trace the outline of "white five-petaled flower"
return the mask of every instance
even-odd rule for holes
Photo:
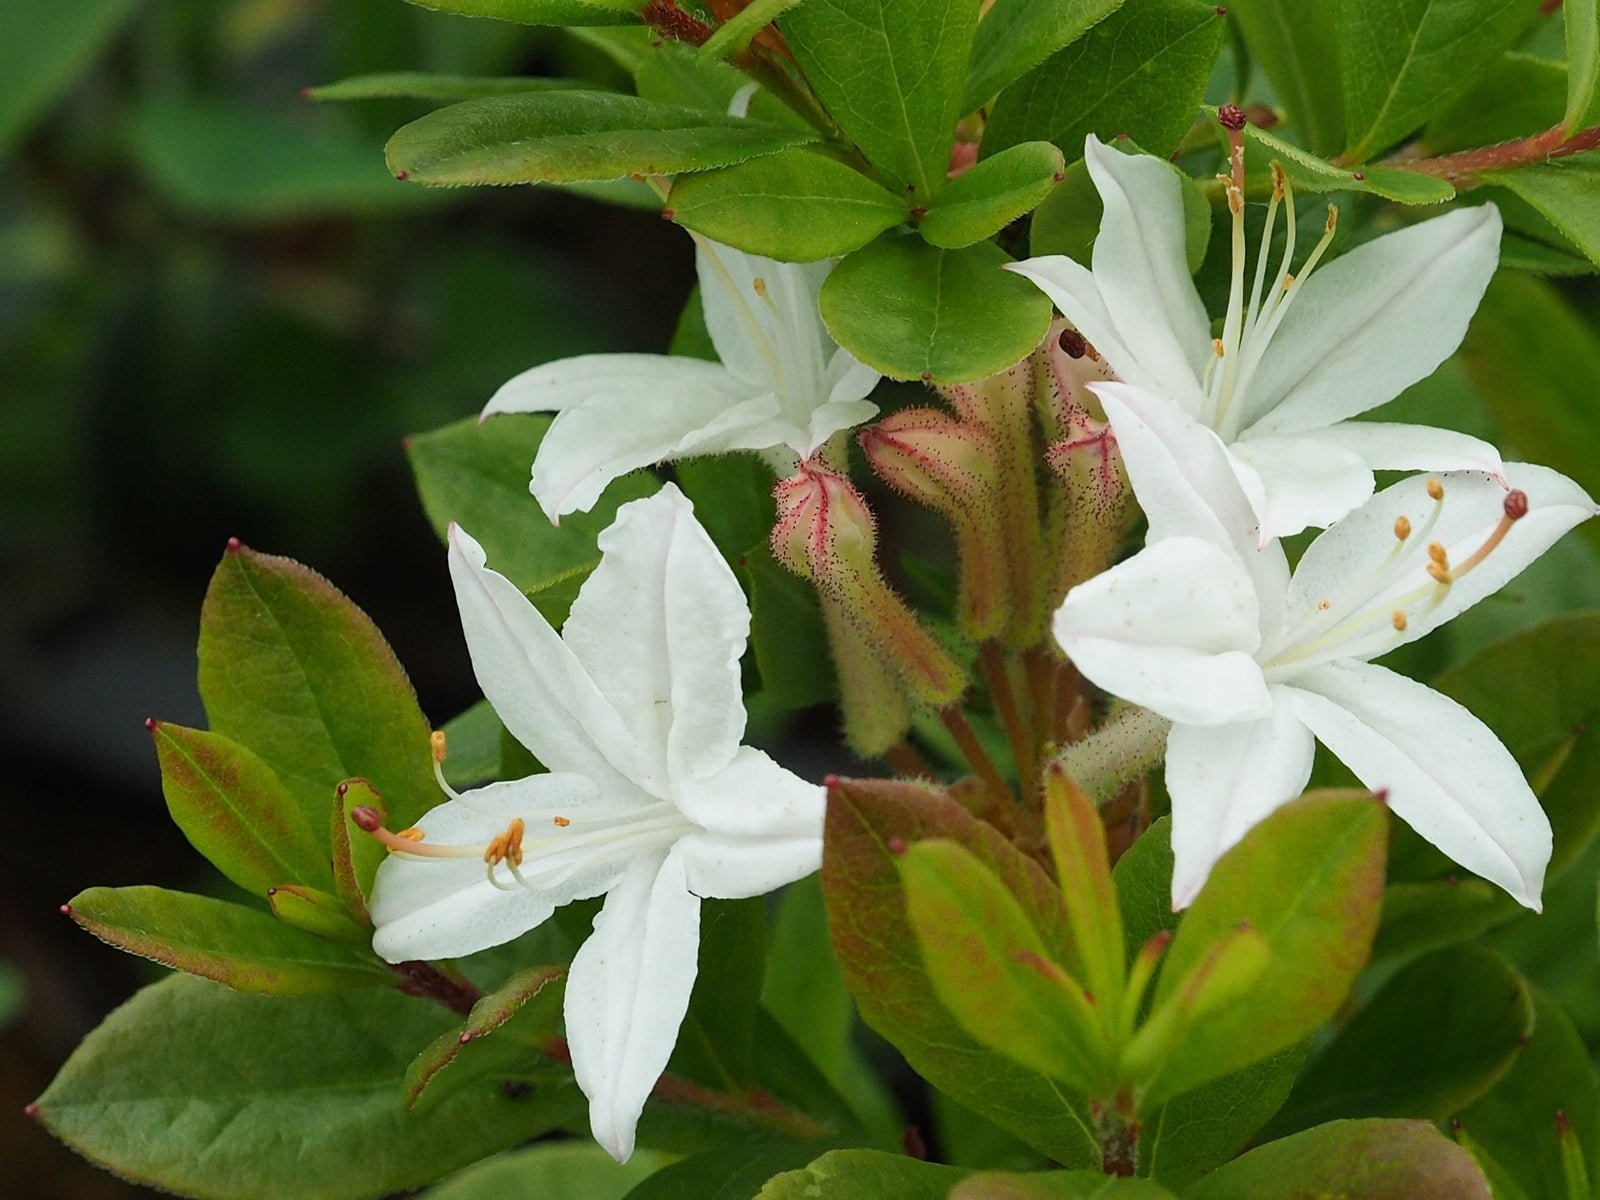
[[[1035,258],[1010,266],[1040,287],[1126,382],[1161,396],[1219,436],[1260,523],[1262,541],[1329,524],[1362,503],[1374,490],[1373,469],[1502,471],[1498,453],[1486,443],[1457,432],[1427,427],[1349,420],[1389,400],[1436,369],[1457,347],[1497,265],[1501,220],[1493,204],[1462,208],[1375,239],[1317,269],[1333,230],[1332,210],[1323,240],[1295,274],[1294,202],[1278,172],[1253,279],[1247,281],[1241,149],[1235,138],[1235,178],[1227,183],[1232,219],[1232,283],[1220,335],[1216,337],[1187,267],[1181,181],[1168,164],[1147,156],[1122,154],[1089,136],[1084,157],[1105,207],[1089,270],[1063,255]],[[1269,274],[1268,259],[1279,208],[1287,209],[1285,248],[1277,270]]]
[[[1311,773],[1314,740],[1322,740],[1368,787],[1386,789],[1391,809],[1453,859],[1536,909],[1552,844],[1549,823],[1513,759],[1491,731],[1459,703],[1367,660],[1429,632],[1506,583],[1597,507],[1576,484],[1546,467],[1505,464],[1510,488],[1481,471],[1411,478],[1386,489],[1316,538],[1291,575],[1278,542],[1257,549],[1250,507],[1215,436],[1156,397],[1123,383],[1095,385],[1114,427],[1136,495],[1150,520],[1144,550],[1070,592],[1053,620],[1056,638],[1081,672],[1098,685],[1173,721],[1166,745],[1166,783],[1172,799],[1175,908],[1192,901],[1216,860],[1252,826],[1300,792]]]
[[[748,254],[696,236],[696,262],[706,326],[721,362],[652,354],[594,354],[553,361],[516,376],[501,387],[482,412],[484,417],[507,412],[558,412],[535,455],[530,489],[552,522],[564,514],[591,508],[610,481],[634,469],[671,459],[741,450],[777,450],[805,459],[833,434],[872,418],[878,407],[865,399],[881,376],[834,343],[821,318],[817,299],[833,261],[791,264]]]
[[[602,562],[584,584],[559,636],[509,579],[486,567],[483,549],[459,528],[451,527],[449,561],[477,681],[504,724],[550,771],[461,793],[427,813],[412,832],[384,837],[393,851],[379,869],[372,906],[376,951],[390,961],[457,957],[505,942],[544,921],[561,904],[606,893],[606,902],[570,969],[565,998],[566,1028],[577,1081],[589,1098],[593,1135],[619,1161],[628,1158],[644,1101],[668,1062],[696,975],[700,899],[756,896],[810,873],[819,866],[824,792],[741,743],[745,722],[739,667],[750,617],[741,588],[677,489],[669,484],[655,495],[623,506],[600,540]]]

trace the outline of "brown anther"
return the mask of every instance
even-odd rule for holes
[[[447,739],[444,730],[434,730],[430,737],[430,749],[435,762],[442,765],[445,761],[447,756]]]
[[[1395,610],[1392,615],[1392,624],[1394,629],[1398,632],[1404,632],[1407,628],[1408,624],[1408,620],[1404,611],[1399,610]]]
[[[1289,291],[1295,285],[1296,279],[1292,273],[1285,273],[1282,286],[1285,292]]]
[[[1328,598],[1323,598],[1318,601],[1317,605],[1318,611],[1328,611],[1331,606],[1331,602]]]
[[[556,827],[565,828],[571,825],[571,821],[568,817],[556,815],[552,818],[552,822]]]
[[[1448,570],[1449,564],[1447,552],[1442,543],[1436,541],[1429,544],[1427,551],[1431,563]]]
[[[1442,501],[1444,494],[1444,490],[1443,486],[1437,478],[1430,478],[1426,484],[1427,495],[1434,501]]]
[[[1062,330],[1058,338],[1059,348],[1069,357],[1075,359],[1082,359],[1089,349],[1087,339],[1077,330],[1068,328]]]
[[[417,842],[421,842],[426,839],[424,831],[417,827],[413,826],[397,832],[395,836],[406,841]]]
[[[1248,118],[1243,109],[1230,103],[1220,107],[1218,111],[1218,119],[1225,129],[1235,132],[1241,131],[1248,125]]]
[[[509,860],[513,866],[520,866],[523,860],[522,844],[525,828],[522,818],[514,818],[503,833],[495,836],[488,844],[483,855],[484,861],[492,866],[502,861]]]
[[[1394,535],[1401,543],[1408,539],[1412,531],[1412,524],[1407,516],[1401,515],[1396,518],[1394,525]]]
[[[362,830],[369,833],[374,833],[381,828],[382,820],[376,809],[369,806],[357,806],[350,811],[350,819]]]
[[[1525,492],[1518,490],[1512,490],[1507,495],[1504,502],[1504,512],[1506,517],[1513,521],[1519,520],[1526,515],[1529,510],[1529,499]]]

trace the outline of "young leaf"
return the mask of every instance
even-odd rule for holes
[[[1114,889],[1104,826],[1098,809],[1059,766],[1052,766],[1045,771],[1044,790],[1047,835],[1084,978],[1091,991],[1108,1003],[1121,1003],[1127,961],[1117,895]]]
[[[644,6],[634,0],[409,0],[421,7],[473,17],[483,17],[531,25],[592,26],[615,24],[631,25],[637,21],[637,12]]]
[[[295,885],[274,886],[267,890],[267,901],[274,915],[288,925],[326,940],[341,942],[364,950],[370,947],[372,932],[370,924],[354,921],[341,898],[314,888]]]
[[[790,262],[807,262],[851,252],[906,219],[908,208],[906,201],[830,155],[803,146],[725,168],[681,177],[675,181],[667,203],[673,220],[684,227],[747,252]]]
[[[262,554],[234,543],[226,553],[211,582],[201,612],[198,684],[213,730],[249,747],[268,765],[298,801],[313,832],[322,838],[339,781],[360,774],[384,795],[394,819],[408,825],[437,801],[428,750],[430,731],[402,668],[368,617],[320,575],[288,559]]]
[[[1595,264],[1600,265],[1600,153],[1590,152],[1531,166],[1482,173],[1483,182],[1500,184],[1530,205]]]
[[[1593,0],[1571,0],[1563,9],[1567,55],[1568,81],[1567,104],[1563,122],[1570,134],[1600,123],[1600,5]]]
[[[755,1200],[809,1200],[816,1197],[827,1197],[831,1200],[884,1200],[887,1196],[900,1200],[945,1200],[952,1186],[969,1173],[961,1168],[921,1162],[901,1154],[891,1154],[871,1150],[849,1149],[830,1151],[803,1168],[773,1177],[756,1195]]]
[[[585,1101],[572,1085],[538,1086],[513,1098],[490,1086],[458,1093],[425,1115],[408,1114],[401,1105],[401,1079],[413,1047],[431,1040],[453,1018],[432,1005],[384,988],[353,996],[283,998],[245,995],[202,980],[177,975],[138,993],[85,1040],[38,1101],[40,1119],[54,1135],[124,1178],[207,1200],[249,1196],[315,1196],[322,1200],[359,1200],[416,1188],[458,1167],[584,1117]]]
[[[913,203],[928,203],[945,179],[978,12],[973,0],[809,0],[786,13],[779,26],[807,79],[845,135],[895,184],[905,187]]]
[[[353,778],[341,782],[335,790],[335,802],[332,812],[332,866],[336,893],[349,911],[367,926],[371,925],[367,903],[378,868],[388,854],[384,846],[354,823],[352,812],[358,807],[372,808],[378,813],[380,823],[387,824],[388,814],[382,797],[366,779]]]
[[[1254,1149],[1192,1185],[1184,1194],[1184,1200],[1286,1200],[1326,1196],[1381,1200],[1492,1200],[1487,1185],[1470,1156],[1426,1122],[1390,1120],[1337,1121]]]
[[[435,186],[610,181],[637,175],[666,175],[725,166],[817,139],[801,129],[767,124],[633,97],[594,91],[548,91],[467,101],[430,113],[399,130],[388,142],[387,157],[391,171],[404,178]]]
[[[1345,161],[1363,163],[1418,128],[1474,83],[1480,74],[1513,44],[1533,14],[1531,7],[1492,0],[1344,0],[1334,8],[1335,36],[1340,58],[1346,131]]]
[[[1070,164],[1081,158],[1086,136],[1092,132],[1106,140],[1124,134],[1160,157],[1171,153],[1192,124],[1224,34],[1225,22],[1216,5],[1198,0],[1128,0],[1087,33],[1000,93],[986,125],[981,151],[987,158],[1030,140],[1049,140],[1059,147]],[[979,28],[987,28],[994,15],[992,11]]]
[[[1469,945],[1456,945],[1414,960],[1384,986],[1302,1073],[1286,1105],[1269,1127],[1268,1138],[1309,1127],[1337,1117],[1393,1116],[1444,1121],[1481,1095],[1506,1071],[1533,1030],[1534,1014],[1528,987],[1498,955]]]
[[[1281,163],[1294,190],[1310,193],[1341,191],[1365,192],[1408,205],[1437,204],[1455,197],[1454,187],[1445,180],[1396,167],[1375,166],[1348,169],[1336,166],[1251,124],[1243,131],[1246,143],[1245,161],[1252,188],[1269,186],[1266,177],[1271,161]]]
[[[5,155],[18,136],[64,91],[116,33],[125,19],[138,7],[137,0],[79,0],[75,3],[40,6],[28,0],[5,0],[0,5],[0,74],[7,82],[0,99],[0,155]]]
[[[148,886],[118,888],[93,887],[76,895],[67,908],[73,920],[102,940],[128,952],[242,991],[286,995],[307,995],[386,985],[394,981],[394,975],[369,953],[357,952],[281,923],[262,912],[220,900]]]
[[[935,199],[919,226],[922,237],[934,246],[956,250],[987,238],[1035,207],[1063,177],[1064,163],[1062,152],[1048,142],[1022,143],[982,160],[955,179]]]
[[[888,233],[842,260],[824,284],[820,294],[821,313],[833,337],[862,361],[894,379],[922,378],[943,383],[967,382],[1013,365],[1037,345],[1048,329],[1052,310],[1049,299],[1025,280],[1001,269],[1010,259],[996,246],[987,242],[952,251],[933,247],[915,236]]]
[[[1302,139],[1316,155],[1332,155],[1344,145],[1344,127],[1335,24],[1337,8],[1323,0],[1235,0],[1226,6],[1228,14],[1239,26],[1252,58],[1259,63]]]
[[[259,897],[271,886],[292,883],[326,884],[327,856],[304,811],[259,756],[222,735],[152,720],[147,723],[157,750],[168,811],[191,844],[237,886]]]
[[[444,101],[456,101],[533,91],[587,89],[594,85],[580,80],[544,77],[510,77],[453,75],[418,72],[389,72],[350,77],[330,84],[306,89],[303,94],[308,99],[319,101],[343,101],[373,99],[414,99]]]

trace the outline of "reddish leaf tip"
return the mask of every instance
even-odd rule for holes
[[[269,898],[275,896],[278,892],[279,888],[273,886],[266,889],[266,894]]]
[[[1520,1035],[1517,1039],[1517,1044],[1520,1046],[1525,1046],[1529,1044],[1531,1040],[1531,1034],[1525,1034]]]
[[[822,784],[826,790],[832,791],[839,787],[841,780],[838,775],[830,773],[824,777]]]
[[[24,1115],[29,1118],[36,1118],[41,1110],[37,1102],[30,1102],[23,1107],[22,1111]]]
[[[381,818],[377,810],[369,806],[357,806],[351,810],[350,815],[352,821],[360,828],[369,833],[376,832],[381,826]]]
[[[661,219],[668,222],[675,220],[675,210],[668,208],[661,211]]]
[[[62,916],[71,916],[73,911],[72,907],[68,902],[60,905],[58,910]]]
[[[469,1031],[464,1031],[459,1035],[458,1044],[463,1045],[467,1044],[472,1040],[473,1034]]]
[[[897,835],[890,837],[887,842],[887,847],[890,853],[896,856],[900,856],[905,854],[907,849],[907,844],[904,838]]]
[[[238,537],[230,537],[227,542],[227,549],[229,553],[238,553],[242,548],[242,543]]]
[[[311,99],[313,94],[313,89],[309,86],[300,88],[298,94],[301,99]]]
[[[931,382],[932,377],[930,371],[924,371],[921,375],[921,379],[925,382]]]
[[[1057,171],[1053,173],[1052,178],[1053,182],[1058,183],[1062,182],[1065,177],[1065,171]]]
[[[1385,787],[1377,788],[1372,794],[1375,801],[1380,805],[1387,807],[1389,799],[1389,788]]]
[[[1219,5],[1214,8],[1217,16],[1225,16],[1228,10],[1225,6]]]
[[[159,726],[159,721],[153,717],[147,717],[142,724],[147,731],[154,732]]]
[[[1462,1129],[1461,1121],[1457,1118],[1452,1117],[1449,1122],[1452,1133],[1458,1135]]]
[[[1365,181],[1365,173],[1358,171],[1352,173],[1352,179],[1356,181]]]
[[[348,782],[340,782],[336,788],[336,795],[341,799],[347,795],[349,788]]]
[[[394,172],[394,178],[398,181],[406,181],[409,177],[409,171],[402,169]]]
[[[1563,1138],[1571,1134],[1571,1122],[1564,1110],[1558,1109],[1555,1113],[1555,1119],[1558,1135]]]

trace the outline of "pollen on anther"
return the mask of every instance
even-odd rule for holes
[[[1394,629],[1398,632],[1402,632],[1406,631],[1408,624],[1408,620],[1404,611],[1400,610],[1395,610],[1392,615],[1392,624]]]
[[[1331,601],[1326,598],[1321,598],[1317,603],[1317,607],[1319,611],[1328,611],[1331,606]]]
[[[556,827],[565,828],[571,826],[571,819],[564,816],[557,815],[552,818],[552,822]]]
[[[753,287],[757,295],[765,297],[767,293],[767,285],[762,277],[756,276],[753,280]]]
[[[1526,515],[1529,510],[1529,499],[1526,493],[1520,490],[1512,490],[1507,495],[1504,502],[1504,512],[1506,517],[1513,521],[1519,520]]]
[[[1427,550],[1428,556],[1432,563],[1444,568],[1448,569],[1448,554],[1442,543],[1438,542],[1429,543]]]
[[[1218,359],[1225,357],[1225,344],[1221,338],[1214,338],[1212,342],[1213,352]]]
[[[424,831],[417,827],[413,826],[400,831],[395,836],[407,841],[417,842],[421,842],[425,840],[425,835]]]
[[[1412,531],[1412,524],[1408,517],[1401,515],[1396,518],[1394,525],[1394,535],[1401,543],[1408,539]]]
[[[445,761],[447,756],[447,738],[444,730],[435,730],[430,736],[430,747],[433,759],[437,763],[442,765]]]
[[[1444,496],[1444,490],[1443,486],[1437,478],[1429,478],[1426,484],[1426,488],[1428,496],[1435,501],[1441,501]]]

